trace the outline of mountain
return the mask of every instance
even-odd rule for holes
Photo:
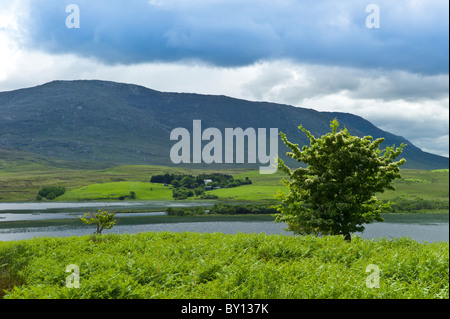
[[[330,121],[335,118],[354,135],[363,136],[386,137],[382,147],[404,143],[408,144],[402,155],[408,162],[402,167],[426,169],[449,168],[449,158],[424,152],[402,137],[391,134],[380,129],[361,117],[349,113],[321,112],[310,109],[265,102],[254,102],[223,96],[160,92],[140,86],[113,82],[80,80],[78,81],[55,81],[35,87],[0,93],[0,152],[10,152],[18,150],[44,158],[70,163],[83,162],[108,165],[157,164],[162,165],[174,165],[170,159],[170,149],[177,142],[169,140],[171,131],[177,127],[185,128],[192,132],[193,120],[201,120],[202,128],[214,127],[224,132],[225,128],[277,128],[286,134],[290,140],[302,145],[309,141],[297,128],[301,124],[317,137],[330,131]],[[279,141],[279,154],[283,159],[287,148]]]

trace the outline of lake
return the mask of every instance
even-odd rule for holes
[[[110,230],[104,232],[105,234],[112,233],[121,234],[153,231],[188,232],[220,232],[228,234],[239,233],[254,233],[279,234],[289,236],[293,234],[284,230],[285,224],[274,223],[272,216],[206,216],[184,217],[166,216],[164,209],[168,207],[199,206],[208,206],[214,202],[196,201],[122,201],[118,202],[88,202],[72,203],[50,202],[28,203],[0,203],[0,241],[29,239],[42,236],[78,236],[90,234],[94,230],[93,226],[84,226],[78,218],[87,212],[102,209],[113,211],[140,211],[135,213],[116,213],[118,223]],[[384,214],[385,222],[366,225],[365,232],[352,234],[365,238],[371,239],[383,237],[392,238],[409,237],[420,242],[449,241],[449,214]]]

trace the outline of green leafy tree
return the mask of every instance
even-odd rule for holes
[[[179,188],[176,188],[172,189],[173,198],[177,200],[183,200],[188,198],[189,197],[193,197],[195,193],[194,192],[192,189],[187,189],[183,187]]]
[[[301,150],[297,144],[290,143],[282,131],[280,135],[283,142],[292,150],[286,154],[299,162],[308,164],[306,168],[302,167],[292,170],[279,158],[278,165],[279,169],[288,175],[288,179],[283,179],[283,183],[288,186],[289,193],[278,192],[277,196],[282,202],[277,207],[276,222],[284,222],[288,224],[288,229],[296,234],[337,235],[343,235],[347,241],[351,241],[351,232],[362,232],[365,224],[383,220],[380,216],[381,212],[389,208],[389,203],[378,201],[374,194],[388,189],[394,190],[391,182],[400,176],[399,166],[405,163],[405,159],[394,162],[406,145],[402,144],[399,148],[389,147],[381,151],[379,147],[385,138],[374,139],[370,136],[360,137],[350,135],[346,129],[338,131],[339,122],[335,119],[331,123],[332,132],[318,138],[314,137],[310,132],[300,125],[299,129],[306,134],[310,141],[310,146],[303,146]]]
[[[186,176],[182,178],[180,182],[181,186],[187,188],[193,188],[193,186],[196,182],[196,180],[191,176]]]
[[[200,186],[194,189],[195,196],[199,196],[205,192],[205,186]]]
[[[92,224],[96,225],[96,232],[94,232],[98,235],[101,235],[102,231],[110,229],[115,225],[116,221],[114,218],[115,217],[115,213],[110,213],[107,211],[102,211],[100,208],[97,213],[88,213],[84,214],[84,216],[80,218],[84,223],[88,225]]]
[[[48,194],[46,198],[49,200],[52,200],[56,198],[57,197],[54,192],[52,192]]]
[[[175,180],[172,181],[172,185],[174,188],[178,188],[182,186],[181,185],[180,181],[175,179]]]
[[[66,191],[64,187],[56,186],[45,186],[38,192],[38,195],[37,199],[39,200],[43,200],[41,199],[45,198],[49,200],[52,200],[59,196],[63,195],[65,192]]]

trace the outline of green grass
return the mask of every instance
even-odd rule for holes
[[[163,186],[163,184],[158,184],[146,182],[131,182],[123,181],[121,182],[114,182],[99,184],[93,184],[72,190],[57,198],[58,201],[96,200],[105,200],[118,199],[119,197],[129,195],[132,190],[136,193],[136,200],[172,200],[172,191],[167,187]]]
[[[64,186],[68,191],[56,200],[63,201],[92,200],[116,200],[121,196],[128,195],[130,191],[135,191],[138,200],[172,200],[172,191],[159,184],[150,184],[149,180],[152,175],[169,172],[174,173],[183,173],[197,175],[203,173],[212,173],[208,170],[145,165],[121,166],[97,170],[87,169],[71,170],[59,168],[45,168],[37,164],[28,167],[22,171],[8,170],[0,172],[0,201],[34,201],[39,190],[44,186]],[[421,199],[429,201],[443,201],[448,203],[449,191],[449,170],[419,170],[401,169],[402,179],[394,181],[395,191],[388,191],[376,195],[381,200],[394,200],[398,198],[415,201]],[[232,188],[214,190],[210,192],[218,196],[220,200],[237,201],[266,201],[275,200],[274,196],[278,190],[287,191],[286,187],[281,184],[281,179],[285,176],[281,173],[263,175],[256,171],[232,170],[225,170],[221,172],[231,174],[236,178],[243,179],[248,176],[253,184]]]
[[[436,170],[432,170],[432,172],[444,172],[449,173],[449,169],[438,169]]]
[[[27,201],[35,201],[38,191],[44,186],[63,186],[69,191],[75,190],[81,188],[94,184],[117,182],[124,181],[149,183],[151,176],[156,174],[171,173],[183,173],[196,175],[211,172],[205,169],[200,170],[196,169],[147,165],[142,165],[120,166],[104,169],[66,169],[47,166],[42,166],[36,164],[21,170],[0,169],[0,202]],[[242,170],[231,170],[227,173],[233,174],[242,172]]]
[[[386,299],[405,298],[449,298],[449,243],[420,243],[407,239],[370,241],[355,237],[351,243],[346,243],[341,236],[322,237],[251,234],[228,235],[217,233],[212,234],[153,232],[140,234],[89,236],[57,238],[37,238],[30,240],[7,242],[0,242],[0,281],[4,285],[0,290],[6,289],[5,298],[49,299],[60,298],[90,299],[175,298],[259,299],[344,298],[382,298]],[[72,264],[78,265],[80,273],[80,288],[66,288],[66,267]],[[378,288],[368,287],[366,283],[372,273],[366,271],[369,265],[376,265],[380,271]]]
[[[449,174],[448,170],[436,170],[432,171],[420,170],[412,170],[406,169],[401,171],[402,179],[394,181],[395,191],[388,190],[387,192],[377,194],[377,197],[382,200],[392,200],[397,197],[412,200],[420,198],[427,200],[440,200],[448,202],[449,194]],[[287,187],[283,186],[280,181],[284,176],[280,173],[269,175],[261,175],[256,172],[247,172],[236,175],[239,179],[248,176],[253,181],[253,185],[247,185],[237,188],[215,190],[211,192],[224,199],[243,200],[255,200],[257,201],[274,199],[274,196],[278,190],[287,192]]]
[[[430,200],[444,200],[448,201],[449,197],[449,170],[435,170],[431,171],[427,170],[412,170],[406,169],[401,171],[402,179],[394,181],[394,186],[396,187],[396,191],[387,191],[383,194],[379,194],[377,198],[384,199],[390,199],[396,197],[400,197],[412,199],[419,198]]]
[[[279,189],[284,189],[284,186],[268,185],[264,186],[256,185],[244,185],[239,187],[233,188],[229,188],[219,189],[211,191],[211,194],[217,195],[221,199],[233,200],[246,201],[254,201],[275,200],[275,195]]]

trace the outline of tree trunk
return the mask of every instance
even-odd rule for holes
[[[351,234],[349,233],[345,233],[343,234],[345,241],[350,242],[351,242]]]

